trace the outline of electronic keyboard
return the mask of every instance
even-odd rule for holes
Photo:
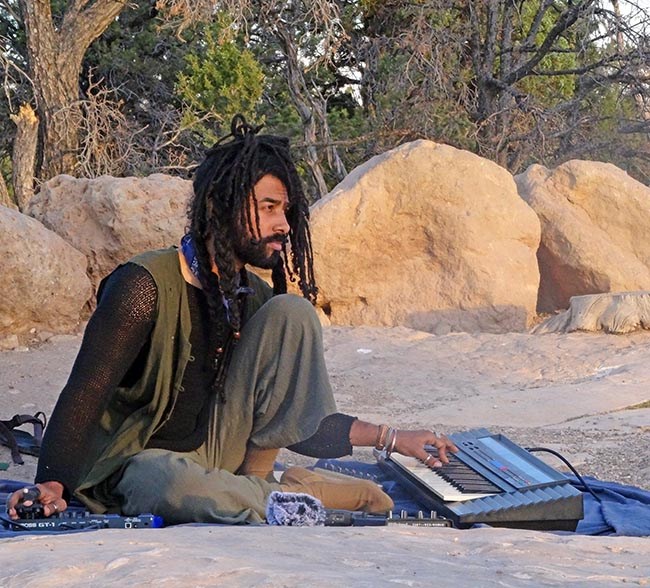
[[[394,479],[409,491],[413,498],[427,510],[436,512],[449,519],[457,528],[466,528],[479,523],[503,527],[545,530],[574,530],[583,515],[582,493],[571,484],[568,478],[501,434],[491,434],[486,428],[448,435],[460,451],[454,454],[448,453],[451,463],[432,469],[417,460],[394,453],[387,458],[379,461],[379,465]],[[436,448],[430,447],[429,452],[436,457]]]

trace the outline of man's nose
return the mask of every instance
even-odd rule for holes
[[[290,227],[285,213],[281,213],[278,218],[273,229],[275,233],[280,233],[285,235],[289,233]]]

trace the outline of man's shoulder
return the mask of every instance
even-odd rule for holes
[[[177,283],[181,285],[185,283],[182,277],[178,255],[178,249],[174,247],[169,248],[149,251],[139,254],[129,260],[129,263],[135,264],[144,268],[152,276],[158,287],[159,291],[161,287],[167,288]]]
[[[160,249],[147,251],[136,255],[127,261],[130,263],[134,263],[146,267],[164,265],[178,265],[178,249],[175,247],[169,247]]]

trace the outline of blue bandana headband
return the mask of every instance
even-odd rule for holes
[[[189,233],[183,236],[180,243],[181,251],[189,268],[194,276],[200,281],[199,272],[199,264],[192,235]]]

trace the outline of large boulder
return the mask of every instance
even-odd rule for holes
[[[326,197],[315,204],[312,210],[312,235],[320,305],[333,324],[394,326],[400,325],[436,333],[455,331],[476,331],[500,332],[525,329],[534,315],[539,279],[536,255],[540,237],[539,221],[533,210],[518,196],[512,176],[498,165],[465,151],[427,141],[415,141],[376,157],[356,169]]]
[[[192,191],[191,182],[162,174],[156,174],[143,178],[117,178],[106,176],[93,179],[79,179],[64,175],[56,177],[44,184],[39,193],[32,200],[28,212],[84,254],[88,260],[88,273],[95,287],[116,266],[142,251],[165,247],[178,243],[186,224],[186,207]]]
[[[650,189],[627,175],[624,171],[610,164],[575,160],[565,163],[552,170],[534,164],[515,178],[521,196],[537,213],[541,221],[542,235],[538,256],[541,277],[538,304],[538,312],[551,312],[568,307],[571,296],[617,291],[650,290],[650,241],[647,237],[650,232]]]
[[[79,324],[81,312],[92,294],[91,284],[86,275],[86,260],[84,255],[38,221],[15,210],[0,205],[0,258],[2,262],[2,278],[0,282],[0,340],[12,335],[17,342],[17,337],[35,330],[58,333],[73,331]]]

